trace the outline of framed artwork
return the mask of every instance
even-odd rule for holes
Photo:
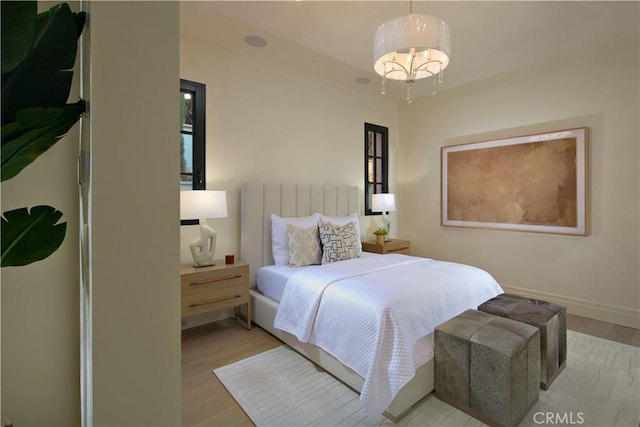
[[[567,130],[445,147],[441,147],[441,225],[446,226],[467,227],[576,235],[586,235],[586,147],[587,127]]]

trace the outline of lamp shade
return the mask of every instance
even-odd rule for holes
[[[409,82],[437,74],[447,67],[451,53],[449,27],[444,21],[429,15],[411,14],[387,21],[380,25],[375,35],[374,42],[374,69],[380,75],[392,80],[404,80]]]
[[[377,194],[372,194],[372,211],[377,212],[388,212],[396,210],[395,195],[387,193],[381,193]]]
[[[224,218],[228,216],[227,209],[226,191],[194,190],[190,191],[180,191],[180,219],[186,219]]]

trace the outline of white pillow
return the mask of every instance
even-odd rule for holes
[[[323,264],[361,257],[360,241],[359,234],[355,227],[355,222],[349,222],[343,226],[338,226],[329,222],[321,222],[318,223],[319,234],[322,244],[322,254],[321,263]]]
[[[318,225],[307,228],[299,227],[293,224],[287,224],[289,251],[290,260],[289,265],[296,267],[300,267],[310,265],[316,265],[321,263],[322,256],[322,252],[319,234],[318,233]]]
[[[357,213],[352,213],[351,215],[339,217],[332,217],[323,215],[319,215],[322,222],[329,222],[333,224],[338,226],[342,226],[347,224],[351,222],[355,223],[355,229],[358,236],[360,236],[360,231],[359,218]],[[361,241],[358,237],[358,246],[361,250]]]
[[[274,261],[276,265],[289,265],[290,261],[288,239],[287,224],[292,224],[304,228],[309,228],[317,225],[320,215],[317,213],[307,217],[287,218],[281,217],[275,214],[271,214],[272,230],[272,250]]]

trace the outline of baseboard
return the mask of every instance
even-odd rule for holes
[[[501,284],[505,292],[543,300],[559,304],[566,307],[568,313],[628,327],[640,329],[640,310],[621,307],[554,294]]]

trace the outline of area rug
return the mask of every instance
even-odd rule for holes
[[[357,393],[285,345],[214,370],[215,374],[254,423],[258,426],[368,426],[394,425],[386,418],[369,419],[361,407]],[[540,390],[539,400],[522,422],[520,426],[559,425],[606,426],[638,426],[640,419],[640,348],[621,344],[568,330],[567,366],[547,391]],[[416,404],[399,425],[405,426],[482,426],[482,423],[434,397],[432,393]]]

